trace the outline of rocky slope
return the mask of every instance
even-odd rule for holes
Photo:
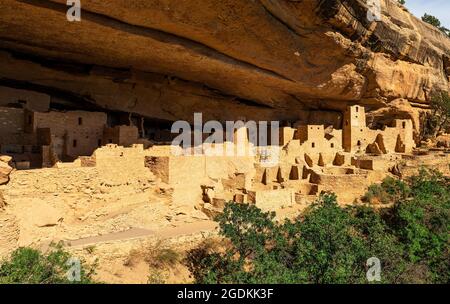
[[[375,112],[374,119],[386,119],[386,113],[399,116],[414,116],[415,109],[426,108],[432,90],[449,90],[450,64],[450,40],[438,30],[414,17],[394,0],[382,0],[382,21],[370,22],[367,17],[367,7],[364,0],[225,0],[221,1],[201,0],[118,0],[112,1],[82,0],[82,22],[67,22],[65,0],[0,0],[0,85],[45,93],[52,96],[52,103],[64,100],[77,104],[135,113],[148,117],[172,121],[180,119],[192,120],[194,111],[202,111],[205,119],[234,120],[239,116],[249,119],[296,119],[304,117],[307,109],[340,110],[349,103],[362,103]]]

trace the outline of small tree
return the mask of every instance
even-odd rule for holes
[[[324,194],[307,209],[301,217],[281,223],[275,221],[274,214],[263,212],[254,205],[239,204],[230,202],[226,205],[223,213],[216,218],[219,223],[220,233],[225,239],[222,244],[228,244],[224,250],[215,250],[208,246],[201,246],[190,251],[187,256],[186,263],[197,283],[366,283],[366,260],[374,255],[384,261],[383,282],[394,282],[402,264],[401,251],[393,236],[386,229],[380,216],[373,210],[366,208],[340,208],[334,194]]]
[[[0,261],[0,284],[73,284],[86,284],[93,283],[93,276],[95,272],[95,266],[88,266],[82,261],[80,261],[80,281],[71,281],[67,274],[71,268],[69,261],[71,257],[69,253],[62,249],[62,244],[53,245],[50,251],[44,253],[34,249],[26,247],[17,249],[13,252],[8,260]]]
[[[432,15],[425,13],[423,17],[422,18],[423,21],[428,23],[434,26],[439,28],[441,25],[441,23],[439,19]]]
[[[431,111],[422,113],[421,120],[422,127],[421,130],[421,139],[424,140],[430,138],[435,138],[439,133],[447,131],[450,129],[450,97],[448,92],[441,92],[434,95],[430,101],[430,105]]]
[[[430,104],[432,112],[431,113],[435,120],[436,128],[435,132],[435,136],[441,132],[447,130],[450,126],[450,97],[448,92],[441,92],[433,96]]]
[[[390,196],[394,206],[390,208],[376,209],[360,205],[342,208],[337,203],[335,194],[323,194],[297,218],[280,223],[275,220],[274,214],[263,212],[254,205],[239,204],[231,202],[226,205],[223,213],[216,218],[219,224],[222,248],[215,248],[207,243],[188,252],[186,262],[197,283],[367,283],[367,260],[371,257],[377,257],[382,264],[381,283],[449,283],[450,277],[450,179],[434,171],[422,169],[418,175],[399,183],[387,178],[381,185],[381,191]]]
[[[393,210],[390,225],[393,232],[405,246],[405,257],[414,267],[421,266],[423,274],[416,277],[410,277],[407,281],[427,280],[437,283],[450,283],[450,236],[449,232],[450,224],[450,180],[437,171],[421,168],[418,175],[410,178],[408,182],[411,189],[411,195],[410,199],[401,201],[397,203]]]
[[[428,23],[436,27],[440,30],[445,34],[450,37],[450,30],[443,26],[441,26],[441,22],[437,17],[425,13],[423,17],[422,18],[423,21]]]

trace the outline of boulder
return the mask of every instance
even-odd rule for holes
[[[59,210],[52,206],[48,203],[40,199],[33,199],[30,203],[30,209],[24,212],[24,218],[27,222],[28,225],[33,225],[40,228],[56,226],[63,219],[63,215],[61,210]]]
[[[6,156],[0,156],[0,186],[9,182],[9,176],[11,172],[14,169],[10,166],[11,158],[12,157]]]
[[[436,138],[436,147],[441,148],[450,148],[450,134],[443,134],[445,135],[441,135]]]
[[[367,118],[370,126],[380,128],[380,129],[387,125],[391,125],[394,119],[410,119],[412,120],[414,128],[417,132],[420,125],[420,108],[415,107],[406,99],[402,98],[398,98],[393,100],[388,104],[386,106],[374,111],[368,113]]]

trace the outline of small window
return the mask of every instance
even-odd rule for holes
[[[315,143],[313,141],[312,146],[312,148],[315,148]]]
[[[357,146],[361,146],[361,141],[359,139],[357,142]]]
[[[83,122],[81,117],[79,117],[78,120],[78,125],[82,125]]]
[[[330,147],[331,145],[331,148],[334,148],[334,143],[331,143]]]
[[[114,142],[112,141],[114,140],[110,139],[107,141],[111,144]]]
[[[355,109],[356,109],[356,112],[359,112],[359,107],[357,105]]]
[[[404,130],[406,127],[406,122],[402,122],[402,126]]]
[[[102,145],[102,141],[100,138],[98,141],[98,147],[101,147]]]
[[[73,147],[76,148],[77,146],[77,140],[73,140]]]

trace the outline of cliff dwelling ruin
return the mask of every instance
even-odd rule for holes
[[[396,163],[412,156],[415,145],[412,119],[393,119],[390,125],[377,129],[367,128],[365,107],[360,105],[348,106],[344,112],[316,112],[313,125],[303,121],[284,121],[275,134],[279,136],[275,148],[278,154],[276,162],[271,166],[264,165],[264,151],[249,139],[246,125],[234,130],[233,142],[227,142],[225,135],[220,142],[193,147],[200,152],[194,155],[183,153],[176,155],[171,140],[176,136],[166,129],[144,129],[143,118],[133,119],[125,113],[118,116],[126,119],[126,124],[114,124],[116,113],[92,111],[50,109],[49,103],[38,102],[33,96],[13,102],[10,95],[25,96],[27,91],[3,89],[10,93],[8,101],[0,107],[1,139],[1,154],[10,156],[12,165],[18,170],[37,170],[32,174],[39,175],[40,168],[55,168],[43,171],[56,177],[63,170],[76,170],[82,168],[94,168],[107,180],[128,183],[130,179],[139,179],[143,176],[152,176],[172,189],[171,200],[174,205],[202,205],[205,209],[223,206],[228,201],[256,204],[264,209],[273,210],[314,199],[322,191],[335,191],[343,203],[351,203],[360,196],[367,186],[376,181],[380,174],[386,174],[395,167]],[[241,155],[208,155],[208,148],[220,145],[224,146],[223,151],[244,145],[247,152],[258,151]],[[204,138],[211,134],[202,134]]]
[[[421,142],[422,116],[430,111],[433,92],[450,92],[450,39],[436,28],[411,15],[397,0],[382,0],[380,20],[368,20],[366,0],[253,1],[243,0],[148,1],[82,1],[81,22],[67,22],[65,0],[37,1],[2,0],[0,5],[0,258],[23,246],[47,247],[53,241],[64,241],[75,251],[94,244],[102,250],[105,276],[113,281],[119,281],[113,270],[126,267],[116,261],[150,238],[170,239],[178,246],[214,233],[217,226],[212,220],[229,201],[255,205],[265,211],[276,211],[279,218],[295,217],[325,192],[335,192],[340,205],[361,203],[361,197],[371,184],[379,183],[386,177],[404,178],[416,173],[422,164],[450,175],[450,135],[442,131],[440,144]],[[175,122],[183,121],[194,129],[195,113],[201,113],[204,121],[213,121],[225,130],[227,121],[242,121],[244,126],[232,129],[231,139],[224,134],[214,143],[203,142],[219,128],[211,128],[201,134],[202,143],[185,148],[172,143],[179,134],[171,132]],[[246,122],[277,122],[276,133],[258,128],[257,137],[251,138]],[[226,152],[244,148],[245,155],[209,153],[217,147]],[[135,283],[134,270],[126,269],[129,281]],[[268,140],[263,144],[258,136]]]

